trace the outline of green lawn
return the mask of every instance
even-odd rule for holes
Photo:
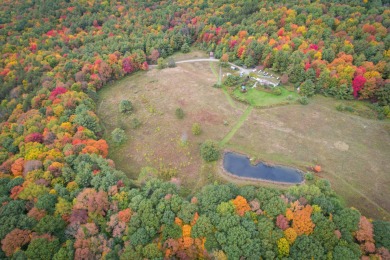
[[[242,93],[239,88],[238,88],[233,91],[233,95],[237,100],[245,101],[251,105],[255,107],[265,107],[277,105],[286,104],[293,102],[299,97],[297,93],[289,91],[282,87],[280,87],[282,93],[281,95],[277,95],[263,91],[262,91],[257,88],[253,89],[249,87],[247,93]],[[291,95],[291,99],[287,97]]]

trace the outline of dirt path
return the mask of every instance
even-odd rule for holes
[[[249,116],[253,108],[252,106],[248,106],[237,122],[226,136],[221,140],[220,145],[223,146],[231,139],[240,128]]]

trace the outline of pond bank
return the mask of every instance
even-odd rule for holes
[[[249,159],[246,155],[228,151],[226,151],[223,156],[221,167],[223,173],[231,177],[238,179],[254,181],[259,182],[267,182],[277,184],[291,185],[304,183],[304,173],[298,170],[298,169],[282,166],[269,165],[261,162],[256,164],[257,165],[252,165]]]

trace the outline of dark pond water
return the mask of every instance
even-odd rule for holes
[[[292,183],[301,183],[303,180],[303,176],[300,171],[292,168],[280,166],[268,166],[263,163],[260,163],[256,165],[252,165],[248,157],[236,153],[228,152],[224,155],[223,165],[224,169],[230,173],[236,176],[240,177],[251,178],[276,182]]]

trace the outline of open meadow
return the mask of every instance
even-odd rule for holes
[[[199,146],[204,140],[211,139],[219,143],[222,149],[239,151],[266,162],[290,166],[304,170],[317,164],[321,165],[323,170],[318,176],[329,180],[333,188],[345,201],[349,205],[353,205],[370,217],[390,219],[389,189],[390,177],[388,170],[390,154],[390,122],[364,118],[350,113],[337,111],[336,106],[342,102],[330,98],[316,97],[310,100],[310,105],[304,106],[294,101],[297,95],[293,93],[293,102],[283,98],[274,98],[268,92],[246,93],[252,95],[248,104],[234,100],[226,90],[211,87],[217,82],[216,67],[211,62],[181,63],[177,67],[160,70],[152,69],[146,72],[140,72],[107,86],[99,92],[98,114],[105,128],[105,138],[109,140],[111,132],[118,127],[124,129],[128,139],[123,145],[110,144],[110,155],[119,169],[124,171],[129,177],[136,179],[143,167],[149,166],[155,168],[164,177],[175,176],[188,193],[196,191],[207,183],[217,180],[249,183],[227,178],[222,173],[219,163],[205,164],[200,157]],[[125,99],[130,100],[135,108],[131,115],[122,115],[118,108],[120,101]],[[201,124],[202,133],[198,136],[193,135],[191,130],[194,123]],[[183,119],[178,119],[175,114],[176,108],[181,108],[185,114]],[[133,129],[132,124],[135,117],[142,123],[139,128]],[[269,108],[254,108],[259,103],[270,104]],[[270,184],[256,183],[260,185],[275,186]]]

